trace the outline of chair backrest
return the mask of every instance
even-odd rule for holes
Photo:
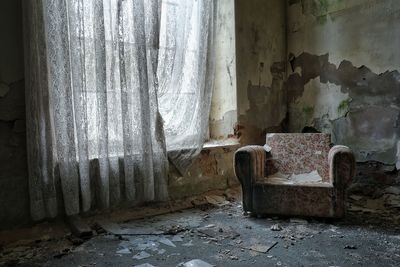
[[[330,148],[330,135],[321,133],[279,133],[273,134],[271,133],[266,135],[266,145],[270,147],[274,167],[280,172],[286,174],[297,174],[308,173],[317,170],[323,181],[329,181],[329,171],[328,156]]]

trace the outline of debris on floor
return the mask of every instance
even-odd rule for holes
[[[241,245],[240,243],[240,247],[250,250],[262,253],[266,253],[272,249],[272,248],[278,244],[278,242],[277,241],[273,241],[265,240],[261,241],[256,239],[251,239],[251,240],[244,242]]]
[[[283,229],[281,225],[279,224],[275,224],[273,225],[269,228],[273,231],[282,231]]]
[[[225,226],[218,227],[214,225],[206,225],[208,226],[198,228],[197,231],[202,234],[210,238],[213,238],[213,240],[232,239],[234,239],[241,235],[236,232],[230,227],[223,227]]]
[[[347,245],[343,248],[346,249],[351,249],[354,250],[358,248],[354,245]]]
[[[177,266],[190,267],[212,267],[214,266],[210,264],[199,259],[196,259],[192,260],[188,262],[181,264],[183,265],[179,265]]]
[[[400,232],[396,230],[388,230],[354,226],[343,223],[328,223],[315,220],[306,220],[299,218],[290,218],[268,217],[260,219],[244,215],[240,203],[233,199],[223,205],[207,203],[207,208],[185,210],[146,218],[118,222],[97,218],[90,227],[94,235],[89,239],[80,238],[70,234],[56,239],[46,235],[38,241],[21,242],[17,245],[7,245],[0,248],[0,266],[43,266],[47,267],[90,266],[103,266],[164,267],[191,266],[195,267],[228,266],[237,267],[249,265],[255,266],[311,266],[317,260],[322,266],[345,266],[354,265],[397,266],[400,261]],[[228,199],[211,197],[212,201],[219,200],[214,203],[223,203]]]
[[[135,267],[157,267],[148,263],[145,263],[143,264],[132,266]]]
[[[206,199],[208,203],[218,206],[222,206],[230,204],[230,202],[226,200],[223,196],[213,195],[209,195],[211,196],[205,196]]]
[[[145,259],[151,257],[151,254],[148,253],[144,251],[142,251],[140,252],[131,258],[140,260]]]

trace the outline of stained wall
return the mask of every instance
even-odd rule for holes
[[[265,132],[270,131],[281,131],[286,117],[286,99],[285,90],[283,89],[286,71],[286,28],[285,1],[277,0],[254,0],[250,1],[236,0],[235,5],[236,41],[237,83],[238,122],[236,134],[240,139],[241,144],[265,144]]]
[[[397,211],[400,206],[400,180],[399,176],[400,136],[400,30],[398,26],[400,21],[400,6],[397,0],[287,0],[287,7],[287,64],[288,128],[289,132],[300,132],[307,127],[323,132],[331,133],[333,143],[347,145],[354,151],[358,162],[357,175],[349,192],[349,211],[359,215],[369,215],[399,222],[400,218]]]

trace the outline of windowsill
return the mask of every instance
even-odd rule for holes
[[[219,148],[223,148],[239,146],[240,144],[239,140],[236,138],[228,138],[224,139],[219,139],[209,140],[204,143],[202,150],[207,150]],[[109,155],[109,157],[114,158],[123,158],[125,154],[121,153]],[[196,148],[191,148],[185,147],[187,148],[169,150],[168,152],[175,152],[185,150],[195,149]],[[90,161],[99,159],[99,155],[93,155],[95,156],[90,156],[89,159]],[[133,154],[133,156],[140,157],[140,156],[142,152],[137,151],[137,152]]]
[[[239,140],[236,138],[226,138],[228,139],[214,140],[210,140],[206,141],[204,145],[203,144],[203,149],[208,149],[226,147],[236,146],[240,145]]]
[[[234,138],[226,138],[228,139],[213,140],[209,140],[204,143],[202,150],[210,150],[212,149],[232,147],[239,146],[240,144],[238,139]],[[184,147],[180,149],[173,149],[167,151],[172,153],[182,151],[194,149],[196,148],[192,148]]]

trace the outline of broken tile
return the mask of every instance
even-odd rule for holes
[[[143,264],[132,266],[135,267],[157,267],[148,263],[145,263]]]
[[[258,252],[262,253],[266,253],[267,252],[275,246],[278,242],[274,242],[274,243],[269,245],[261,244],[255,244],[248,247],[248,249]]]
[[[139,243],[136,248],[139,250],[147,250],[147,249],[151,250],[155,251],[154,250],[158,249],[159,244],[157,242],[151,241],[144,241],[143,243]]]
[[[165,238],[161,238],[157,241],[165,245],[172,247],[176,247],[176,245],[170,240],[164,237]]]
[[[195,259],[190,261],[189,261],[185,263],[179,266],[188,267],[212,267],[214,266],[206,262],[199,259]]]
[[[115,253],[120,254],[129,254],[132,252],[128,249],[130,248],[126,248],[119,250]]]
[[[279,243],[275,241],[265,240],[260,241],[254,238],[249,240],[243,241],[239,243],[232,241],[228,244],[230,245],[244,249],[262,253],[266,253],[269,251]]]
[[[142,251],[131,258],[135,259],[139,259],[137,260],[145,259],[151,257],[151,254],[148,253],[144,251]]]
[[[126,241],[122,241],[117,245],[121,248],[128,248],[132,246],[132,244],[130,242]]]
[[[182,236],[177,235],[173,237],[172,240],[174,242],[183,242],[183,240]]]
[[[159,255],[161,255],[165,253],[167,251],[164,249],[159,249],[158,252]]]

